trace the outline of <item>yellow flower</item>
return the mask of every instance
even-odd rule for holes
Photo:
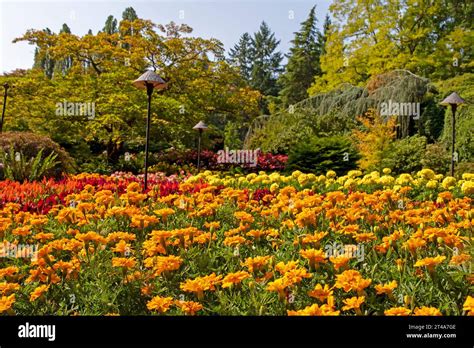
[[[4,296],[0,297],[0,313],[2,313],[10,310],[15,301],[15,294],[12,294],[8,296]]]
[[[467,312],[467,315],[472,316],[474,316],[474,297],[468,296],[465,301],[463,305],[463,310]],[[1,313],[1,308],[0,311]]]
[[[333,294],[333,291],[329,288],[328,284],[325,284],[324,287],[320,284],[317,284],[313,290],[308,292],[308,295],[312,297],[317,299],[322,302],[327,299],[327,298]]]
[[[198,311],[202,310],[203,306],[200,303],[192,301],[176,301],[175,303],[177,307],[179,307],[181,311],[188,315],[195,315]]]
[[[169,307],[173,304],[174,300],[170,297],[163,297],[157,296],[153,298],[147,303],[147,308],[151,311],[156,311],[160,313],[163,313],[169,310]]]
[[[437,308],[433,307],[429,307],[423,306],[424,307],[415,308],[413,316],[442,316],[442,314]]]
[[[462,193],[463,191],[463,194],[468,195],[474,194],[474,181],[466,181],[462,184],[461,189]]]
[[[365,297],[363,296],[359,297],[353,297],[348,299],[344,299],[343,302],[346,305],[344,306],[343,306],[342,310],[347,311],[353,309],[355,310],[358,315],[361,315],[360,307],[365,301]]]
[[[419,260],[415,263],[414,267],[421,267],[426,266],[427,268],[430,272],[434,271],[434,267],[441,263],[442,262],[446,259],[446,256],[437,256],[435,257],[429,257]]]
[[[363,279],[359,272],[355,270],[347,270],[340,274],[336,275],[336,280],[335,287],[343,289],[346,293],[352,290],[359,292],[357,293],[362,293],[364,289],[370,285],[372,281],[371,279]]]
[[[395,307],[384,311],[384,314],[387,316],[406,316],[410,315],[411,312],[412,311],[404,307]]]
[[[388,175],[392,172],[390,168],[385,168],[382,170],[384,174]]]
[[[34,302],[35,300],[39,298],[49,289],[49,285],[41,285],[33,290],[33,291],[30,295],[30,302]]]
[[[324,251],[320,249],[316,250],[317,249],[308,249],[304,250],[300,250],[300,255],[309,260],[310,268],[312,269],[317,268],[319,263],[325,263],[327,262],[326,257],[326,255]]]
[[[222,283],[222,288],[226,288],[230,287],[234,284],[238,284],[242,282],[245,278],[251,277],[249,273],[245,271],[239,271],[241,272],[230,273],[223,278]]]
[[[136,264],[135,258],[130,258],[114,257],[112,260],[112,266],[114,267],[133,268]]]
[[[377,294],[380,295],[384,294],[391,295],[394,289],[398,287],[397,281],[394,280],[388,283],[376,285],[375,288]]]

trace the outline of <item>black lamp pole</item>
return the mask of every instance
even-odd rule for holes
[[[200,169],[200,165],[201,147],[201,140],[203,131],[208,129],[207,125],[202,121],[198,122],[193,128],[193,129],[199,131],[198,142],[198,157],[197,166],[198,172]]]
[[[167,82],[158,75],[153,71],[148,70],[144,73],[136,80],[133,83],[134,86],[139,89],[146,89],[148,98],[147,112],[146,131],[145,156],[145,160],[144,185],[144,191],[148,190],[147,189],[148,183],[148,168],[149,146],[150,129],[151,119],[151,100],[152,94],[154,89],[162,90],[167,87]]]
[[[147,92],[148,100],[147,123],[146,130],[146,134],[145,155],[145,163],[144,184],[144,191],[148,190],[147,189],[147,187],[148,179],[147,181],[148,171],[148,163],[149,147],[149,143],[151,112],[151,97],[154,89],[153,84],[149,83],[146,83]]]
[[[7,96],[7,91],[9,87],[8,83],[5,83],[3,86],[5,90],[4,95],[4,99],[2,113],[1,121],[0,126],[0,133],[2,133],[4,121],[5,112],[6,108]]]
[[[458,158],[455,158],[455,141],[456,131],[455,127],[456,123],[455,122],[455,115],[457,106],[465,103],[465,100],[460,97],[456,92],[453,92],[439,104],[446,106],[450,104],[452,112],[452,135],[451,152],[451,156],[450,175],[454,177],[454,162],[458,160]]]
[[[199,129],[198,146],[198,163],[197,168],[198,166],[198,172],[200,169],[200,163],[201,147],[201,139],[203,131],[203,129]]]
[[[450,175],[453,176],[454,176],[454,164],[455,160],[454,156],[455,152],[455,138],[456,134],[455,123],[455,115],[457,107],[457,104],[449,104],[451,105],[452,113],[452,133],[451,160]]]

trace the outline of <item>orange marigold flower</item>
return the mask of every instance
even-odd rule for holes
[[[34,302],[35,300],[39,298],[49,289],[49,285],[41,285],[34,289],[30,295],[30,302]]]
[[[406,316],[410,315],[411,311],[411,310],[404,307],[395,307],[384,311],[384,314],[387,316]]]
[[[210,230],[215,230],[219,228],[220,226],[220,221],[214,221],[212,222],[208,222],[204,223],[204,227]]]
[[[470,255],[463,253],[461,254],[452,256],[452,257],[449,263],[450,265],[454,265],[458,266],[470,260],[471,259]]]
[[[86,243],[87,242],[95,242],[99,244],[106,244],[107,240],[96,232],[90,231],[91,232],[83,233],[79,233],[75,235],[75,237],[76,239]]]
[[[13,305],[15,301],[15,294],[12,294],[8,296],[4,296],[0,297],[0,313],[2,313],[6,311],[9,311]]]
[[[333,294],[333,292],[326,283],[323,287],[321,284],[317,284],[313,290],[308,292],[308,295],[312,297],[317,299],[322,302],[326,300],[327,298]]]
[[[393,291],[396,287],[397,289],[398,284],[396,280],[393,280],[393,281],[383,284],[379,284],[375,286],[376,293],[379,295],[385,294],[389,295],[392,294]]]
[[[151,311],[156,311],[160,313],[163,313],[169,310],[170,306],[174,303],[173,298],[169,297],[163,297],[157,296],[153,298],[147,303],[147,308]]]
[[[11,277],[15,275],[19,272],[19,268],[14,266],[8,266],[10,267],[2,268],[0,270],[0,278],[9,277]]]
[[[264,269],[270,260],[272,260],[272,256],[257,256],[253,258],[250,257],[245,260],[245,262],[241,263],[243,267],[244,266],[247,267],[249,271],[253,273],[254,272]]]
[[[470,296],[468,296],[465,301],[463,305],[463,310],[467,312],[467,315],[472,316],[474,316],[474,297]],[[0,311],[1,313],[1,309]]]
[[[442,314],[437,308],[433,307],[429,307],[423,306],[424,307],[415,308],[413,316],[442,316]]]
[[[123,254],[122,255],[130,256],[129,255],[132,251],[130,244],[126,243],[124,240],[120,240],[111,251],[116,252]]]
[[[1,283],[0,284],[0,293],[3,295],[8,295],[11,293],[20,289],[20,285],[16,283],[12,283],[5,282]]]
[[[177,307],[179,307],[181,311],[188,315],[194,315],[203,308],[202,304],[192,301],[176,301],[175,303]]]
[[[238,271],[240,272],[230,273],[223,278],[222,283],[222,287],[225,288],[231,287],[234,284],[238,284],[242,282],[245,279],[250,277],[249,273],[245,271]]]
[[[359,297],[353,297],[348,299],[344,299],[343,302],[346,305],[344,306],[343,306],[342,310],[347,311],[353,309],[355,310],[358,315],[361,315],[360,307],[365,301],[365,297],[363,296]]]
[[[114,242],[116,242],[122,240],[129,242],[136,240],[136,235],[131,233],[123,232],[113,232],[107,235],[107,241],[111,243]]]
[[[335,276],[337,279],[334,287],[341,288],[346,292],[353,290],[359,292],[361,292],[367,287],[371,284],[372,280],[370,279],[366,279],[362,278],[361,274],[356,270],[347,270],[342,273]]]
[[[281,261],[275,265],[275,270],[282,274],[283,275],[291,270],[297,269],[299,265],[297,261],[290,261],[286,263],[285,263]]]
[[[300,250],[300,255],[309,260],[310,268],[312,269],[317,268],[319,263],[325,263],[327,262],[326,258],[326,254],[323,250],[319,249],[318,250],[314,249],[308,249],[304,250]]]
[[[335,269],[338,270],[341,268],[346,268],[349,261],[350,261],[351,257],[349,256],[344,255],[341,255],[337,256],[330,256],[329,259],[332,264],[333,264]]]
[[[112,266],[114,267],[133,268],[136,264],[135,258],[127,258],[119,257],[115,257],[113,258],[112,259]]]
[[[253,216],[250,214],[244,211],[239,211],[234,213],[234,217],[239,220],[243,223],[244,222],[252,223],[254,220]]]
[[[279,295],[279,299],[281,300],[285,300],[286,298],[286,289],[293,284],[286,277],[282,277],[277,279],[272,282],[268,283],[267,287],[267,291],[274,291],[278,293]]]
[[[196,293],[198,297],[201,301],[203,298],[203,291],[209,290],[214,291],[216,286],[221,280],[222,276],[217,276],[214,272],[210,275],[202,277],[198,277],[194,279],[189,279],[181,283],[180,287],[183,291]]]
[[[430,272],[434,271],[435,266],[436,266],[442,262],[446,259],[446,256],[438,256],[434,257],[429,257],[419,260],[415,263],[414,267],[427,267],[427,268]]]

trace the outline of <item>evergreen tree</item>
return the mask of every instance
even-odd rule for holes
[[[117,21],[118,20],[113,17],[115,16],[109,15],[105,23],[105,25],[102,31],[108,34],[113,34],[117,32],[118,32]]]
[[[138,17],[136,11],[131,7],[127,7],[122,14],[122,20],[133,21],[137,19],[138,19]]]
[[[239,42],[231,49],[229,54],[230,58],[229,60],[231,64],[238,67],[240,71],[241,75],[248,83],[250,82],[252,67],[252,41],[251,37],[248,33],[244,33],[240,38]]]
[[[266,96],[274,96],[278,95],[278,88],[277,83],[278,75],[282,72],[281,62],[283,58],[281,52],[275,51],[280,42],[271,31],[268,25],[264,21],[260,26],[259,31],[255,33],[251,41],[252,47],[251,55],[253,63],[251,71],[251,87],[258,90]]]
[[[314,77],[321,74],[320,64],[319,60],[324,42],[324,38],[316,26],[317,21],[315,13],[315,5],[310,11],[308,18],[302,23],[300,31],[295,33],[295,38],[291,41],[292,46],[288,55],[288,62],[286,66],[285,73],[280,77],[279,82],[282,87],[280,94],[284,106],[292,105],[308,97],[307,90],[311,85],[314,80]]]
[[[321,55],[326,53],[326,44],[329,34],[330,27],[332,23],[330,18],[328,14],[326,14],[325,20],[323,26],[323,34],[319,33],[318,37],[318,41],[321,48]]]
[[[63,74],[64,74],[71,68],[73,63],[73,59],[71,55],[63,60],[60,61],[56,63],[55,70]],[[66,23],[64,23],[59,33],[62,34],[62,33],[67,34],[71,34],[71,30],[70,29]]]

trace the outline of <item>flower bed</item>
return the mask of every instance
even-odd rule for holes
[[[141,177],[120,173],[108,176],[83,174],[58,181],[53,180],[31,183],[0,182],[0,315],[141,315],[146,314],[183,315],[474,315],[474,300],[470,291],[474,279],[471,271],[474,180],[474,174],[465,174],[462,180],[439,176],[427,169],[412,176],[405,174],[393,178],[389,172],[363,174],[355,170],[338,179],[332,171],[320,176],[295,172],[288,176],[260,173],[233,176],[208,172],[188,177],[154,175],[149,178],[149,192],[141,192]]]

